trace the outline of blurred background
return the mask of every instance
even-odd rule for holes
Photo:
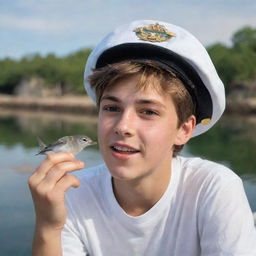
[[[231,168],[243,179],[246,192],[252,211],[256,212],[256,95],[256,0],[199,1],[195,0],[173,1],[133,0],[127,1],[119,0],[16,0],[8,1],[0,0],[0,175],[0,255],[30,255],[34,221],[33,205],[27,185],[27,179],[42,160],[43,156],[34,156],[38,151],[37,136],[49,143],[65,135],[85,134],[96,140],[97,116],[95,108],[87,97],[83,87],[83,77],[84,65],[90,52],[103,36],[117,26],[138,19],[152,19],[169,22],[184,27],[197,37],[206,47],[226,87],[227,99],[227,108],[223,117],[209,132],[191,140],[185,148],[182,154],[188,156],[198,156],[219,162]],[[79,159],[85,161],[88,168],[103,161],[96,146],[87,149],[78,155]]]

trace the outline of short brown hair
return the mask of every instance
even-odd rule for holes
[[[134,62],[130,61],[128,62],[124,62],[112,64],[99,69],[94,69],[93,74],[88,77],[89,82],[91,86],[95,91],[98,106],[99,106],[103,93],[106,88],[110,88],[112,84],[113,86],[118,80],[122,79],[139,74],[140,78],[137,85],[138,89],[139,90],[147,88],[150,86],[155,89],[160,93],[169,94],[172,98],[174,103],[178,118],[178,129],[190,116],[195,114],[195,105],[192,100],[192,98],[181,80],[173,73],[161,67],[155,63],[150,61],[144,62]],[[174,157],[183,149],[183,145],[174,145],[173,152]]]

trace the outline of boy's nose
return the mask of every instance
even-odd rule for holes
[[[122,113],[124,114],[120,115],[119,119],[118,119],[114,128],[114,133],[121,136],[127,136],[125,137],[133,136],[135,132],[134,125],[135,125],[135,121],[132,113]]]

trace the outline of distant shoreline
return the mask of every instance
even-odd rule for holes
[[[62,113],[66,113],[91,115],[93,116],[97,115],[97,109],[95,105],[87,95],[81,96],[75,96],[73,95],[57,97],[35,97],[11,96],[2,94],[0,97],[0,109],[20,111],[20,110],[25,111],[23,110],[30,111],[42,111]]]
[[[230,114],[240,114],[251,115],[256,114],[256,98],[249,98],[245,99],[235,100],[227,99],[226,106],[226,108],[225,113]]]
[[[80,95],[73,95],[57,97],[34,97],[12,96],[0,94],[0,109],[11,110],[19,111],[23,110],[30,111],[43,111],[61,113],[67,113],[80,115],[83,114],[91,116],[97,116],[97,109],[95,105],[89,97],[85,95],[84,96]],[[233,101],[227,98],[227,103],[225,113],[228,114],[234,114],[249,115],[256,114],[256,98],[249,98],[245,100],[237,100]]]

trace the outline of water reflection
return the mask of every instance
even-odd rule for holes
[[[0,115],[0,120],[1,124],[0,129],[0,144],[7,146],[12,146],[20,143],[26,148],[31,148],[37,146],[37,142],[36,137],[39,136],[47,143],[54,141],[60,137],[68,135],[85,134],[95,140],[97,137],[96,133],[97,127],[97,118],[93,117],[83,116],[67,114],[61,114],[61,113],[57,115],[52,113],[38,112],[24,112],[20,111],[16,112],[12,112],[2,111]]]
[[[54,141],[58,138],[66,135],[85,134],[92,138],[93,140],[97,140],[97,119],[92,117],[46,113],[16,112],[0,111],[0,172],[1,176],[0,185],[0,220],[1,224],[0,241],[1,246],[0,251],[0,255],[31,255],[31,245],[34,221],[34,215],[32,201],[27,185],[27,179],[31,173],[42,160],[45,156],[34,156],[38,151],[38,147],[36,137],[39,136],[47,143]],[[229,117],[225,116],[217,125],[204,135],[192,139],[185,148],[183,154],[188,155],[195,155],[207,158],[214,161],[221,162],[230,167],[243,178],[245,188],[252,210],[256,212],[256,160],[255,156],[256,140],[256,118]],[[96,147],[94,146],[86,149],[78,155],[78,159],[85,161],[87,168],[102,162],[101,157]]]
[[[246,179],[255,183],[256,171],[256,160],[255,156],[256,140],[256,117],[250,117],[224,116],[215,126],[206,133],[198,137],[191,139],[185,149],[185,154],[189,154],[198,156],[222,163],[228,166],[238,174]],[[46,113],[18,112],[7,112],[1,111],[0,116],[0,144],[9,147],[21,144],[25,148],[31,148],[38,147],[36,137],[40,136],[47,144],[63,136],[79,134],[85,134],[97,141],[97,118],[95,117],[61,114]]]
[[[251,174],[252,178],[256,173],[256,159],[255,155],[256,143],[256,117],[252,117],[224,116],[215,126],[206,133],[201,136],[193,138],[188,144],[189,150],[193,155],[198,155],[219,162],[223,163],[228,166],[241,176]]]
[[[0,111],[0,172],[1,176],[0,183],[0,224],[1,228],[0,237],[0,255],[16,256],[17,255],[31,255],[31,250],[34,222],[34,214],[31,196],[27,184],[27,179],[39,164],[45,156],[34,156],[38,151],[36,136],[44,138],[46,142],[51,142],[64,135],[81,134],[87,134],[92,138],[96,140],[96,127],[97,125],[96,118],[71,115],[56,115],[43,113],[9,112]],[[90,167],[94,165],[102,162],[101,157],[96,147],[92,146],[79,154],[77,158],[86,162],[86,167]]]

